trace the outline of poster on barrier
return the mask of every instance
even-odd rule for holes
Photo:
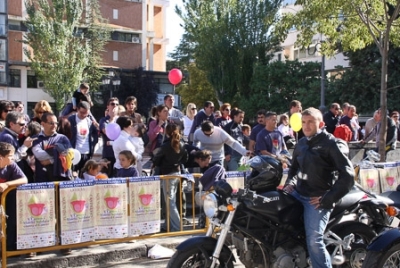
[[[160,198],[160,176],[153,176],[151,177],[137,177],[129,179],[129,189],[130,211],[130,215],[129,222],[130,220],[129,236],[136,236],[160,232],[160,223],[161,219],[160,212],[161,207]]]
[[[65,245],[86,242],[95,240],[95,209],[94,205],[95,189],[94,185],[96,181],[84,180],[77,181],[70,181],[60,182],[59,186],[60,196],[60,216],[61,244]]]
[[[360,169],[359,178],[360,176],[360,183],[364,189],[376,194],[381,193],[380,185],[379,180],[379,173],[378,169]]]
[[[396,162],[386,162],[383,169],[379,169],[380,184],[381,186],[382,192],[389,191],[395,191],[397,187],[397,186],[400,182],[398,174],[397,166]]]
[[[55,226],[56,222],[55,211],[55,192],[54,183],[33,183],[24,185],[17,187],[17,249],[28,249],[33,248],[54,246],[56,243],[56,233]]]
[[[111,178],[113,179],[101,180],[96,180],[95,183],[96,190],[95,207],[97,208],[96,217],[96,239],[105,239],[122,238],[128,236],[128,212],[127,207],[128,203],[127,182],[125,178]]]
[[[227,175],[227,179],[226,177],[227,182],[231,185],[232,188],[234,193],[238,191],[241,187],[243,190],[244,186],[244,172],[242,171],[230,171],[226,173]]]

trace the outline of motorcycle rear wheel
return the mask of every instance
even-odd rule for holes
[[[378,252],[372,251],[367,252],[367,254],[365,260],[364,260],[362,268],[378,268],[376,267],[389,268],[400,267],[400,244],[398,244],[388,249],[390,250]]]
[[[368,226],[364,224],[356,222],[352,222],[350,223],[346,223],[333,228],[332,231],[336,234],[343,239],[343,238],[352,233],[354,234],[354,241],[350,244],[351,250],[344,252],[346,259],[345,263],[338,267],[347,268],[361,268],[367,251],[366,249],[368,245],[371,241],[377,234]]]
[[[178,250],[173,255],[168,263],[167,268],[207,268],[211,266],[212,260],[211,258],[213,253],[213,248],[212,250],[198,247],[193,247],[195,248],[190,248],[182,251]],[[233,268],[233,253],[230,258],[227,258],[221,254],[219,260],[219,265],[215,266],[218,268]]]

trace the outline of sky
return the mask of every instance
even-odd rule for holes
[[[175,49],[179,44],[181,37],[183,33],[183,29],[179,25],[183,22],[175,12],[175,6],[178,5],[180,6],[182,4],[181,0],[170,0],[170,5],[167,10],[167,36],[169,39],[169,44],[167,47],[167,54],[173,52]]]

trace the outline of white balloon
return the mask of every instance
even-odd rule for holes
[[[72,161],[72,162],[73,165],[77,165],[79,163],[81,159],[81,155],[79,151],[77,149],[73,149],[74,153],[74,157]]]

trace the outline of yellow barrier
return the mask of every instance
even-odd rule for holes
[[[113,239],[99,240],[75,244],[61,245],[60,243],[61,239],[57,239],[57,245],[48,247],[26,249],[13,251],[6,251],[6,216],[7,212],[5,211],[6,203],[6,197],[9,192],[17,188],[14,186],[7,188],[1,195],[1,206],[3,209],[3,213],[1,213],[1,225],[2,231],[1,244],[2,248],[1,252],[2,264],[3,268],[7,267],[7,257],[28,254],[32,252],[44,252],[65,249],[79,248],[94,245],[98,245],[123,242],[151,238],[175,236],[195,234],[201,234],[206,232],[206,228],[196,229],[195,216],[195,188],[193,184],[192,191],[192,230],[183,230],[183,226],[182,219],[180,225],[180,231],[174,232],[170,232],[169,219],[169,205],[166,203],[166,220],[167,232],[138,236]],[[56,227],[56,234],[60,237],[60,226],[59,193],[59,183],[55,181],[55,199]],[[179,178],[183,179],[187,178],[185,176],[173,175],[163,175],[159,176],[161,180],[166,180]],[[182,218],[182,198],[180,198],[180,207],[179,212],[181,220]],[[182,180],[180,180],[179,186],[179,195],[182,196]],[[197,179],[201,177],[203,174],[196,173],[192,176]],[[127,212],[130,217],[130,205],[128,202]],[[129,187],[129,180],[127,177],[127,187]]]

